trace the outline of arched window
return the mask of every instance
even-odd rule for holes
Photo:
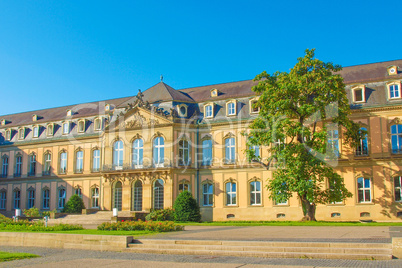
[[[20,154],[18,154],[15,159],[16,163],[15,161],[15,171],[14,176],[16,177],[20,177],[22,173],[22,155]]]
[[[75,161],[76,163],[75,168],[75,172],[78,173],[82,173],[83,171],[83,151],[81,150],[77,151],[76,152],[76,157]]]
[[[28,198],[27,208],[29,209],[35,206],[35,189],[34,189],[31,187],[30,187],[27,192]]]
[[[153,161],[155,166],[158,167],[163,167],[164,165],[164,138],[162,137],[157,137],[154,139],[153,146]]]
[[[135,211],[142,211],[142,201],[143,193],[142,195],[143,190],[142,183],[140,180],[138,180],[133,184],[132,193],[132,210]]]
[[[164,207],[164,184],[163,180],[159,179],[156,179],[154,183],[154,209],[163,209]]]
[[[397,154],[402,153],[402,125],[400,124],[396,125],[392,125],[391,128],[391,137],[392,153]]]
[[[250,182],[250,205],[261,205],[261,182],[259,181],[254,181]]]
[[[119,141],[116,141],[113,146],[113,166],[117,169],[121,169],[123,166],[123,156],[124,152],[123,143],[120,139]]]
[[[42,202],[42,208],[45,209],[49,209],[50,207],[50,189],[46,188],[45,187],[42,191],[42,197],[43,195]]]
[[[365,136],[361,139],[360,140],[358,145],[356,149],[356,156],[361,156],[368,155],[368,143],[367,134],[365,134]],[[362,127],[361,130],[363,131],[367,131],[367,128]]]
[[[36,172],[36,155],[33,153],[29,155],[29,163],[28,172],[28,176],[35,176]]]
[[[202,141],[202,165],[205,166],[210,166],[212,163],[212,144],[213,144],[211,139],[207,139]]]
[[[75,195],[78,195],[82,200],[82,190],[80,186],[76,186],[74,192]]]
[[[134,139],[132,151],[133,152],[132,157],[132,166],[135,168],[142,168],[143,164],[143,140],[141,139],[136,139],[135,141]]]
[[[179,165],[188,165],[190,164],[189,147],[189,143],[187,140],[183,139],[179,141],[179,155],[178,159],[179,161]]]
[[[66,151],[62,151],[60,154],[60,169],[59,173],[61,174],[65,174],[67,171],[67,153]]]
[[[52,153],[49,152],[45,153],[44,158],[44,165],[43,174],[46,175],[50,175],[51,173],[51,163],[52,159],[51,154]]]
[[[65,205],[66,199],[66,189],[63,187],[62,187],[58,189],[58,207],[59,209],[63,209]]]
[[[235,163],[235,139],[234,137],[230,137],[230,138],[225,139],[225,161],[228,165],[229,164]]]
[[[120,211],[122,210],[122,183],[119,181],[115,183],[113,190],[113,208],[117,208],[119,212]]]
[[[2,158],[2,170],[1,177],[3,178],[7,178],[8,172],[9,159],[7,155],[4,155]]]
[[[236,183],[234,182],[227,182],[226,185],[226,205],[229,206],[233,206],[237,204],[236,189]]]
[[[203,199],[203,206],[212,206],[213,204],[213,184],[208,182],[202,185]]]
[[[93,187],[91,190],[91,204],[92,208],[99,208],[99,188],[97,187]]]

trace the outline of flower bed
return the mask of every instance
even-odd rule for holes
[[[77,230],[81,230],[84,228],[80,225],[59,224],[55,225],[46,227],[43,221],[37,221],[33,222],[26,220],[21,220],[15,221],[12,219],[5,217],[1,215],[0,218],[0,230],[17,231],[58,231]]]
[[[179,231],[184,230],[184,226],[176,224],[171,221],[160,222],[148,221],[143,221],[139,220],[137,221],[125,221],[113,223],[103,223],[98,226],[98,230],[114,231],[118,230],[125,231],[147,231],[162,232]]]

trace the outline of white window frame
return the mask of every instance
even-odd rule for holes
[[[225,183],[226,204],[226,206],[237,206],[237,183],[233,181],[234,182],[230,181]],[[235,189],[233,192],[233,185]],[[228,188],[228,184],[229,186],[229,191]]]
[[[155,137],[153,141],[153,160],[155,167],[164,167],[164,157],[162,158],[161,156],[163,152],[163,157],[164,155],[164,151],[165,147],[164,146],[164,138],[161,136],[157,136],[159,137]],[[163,145],[162,143],[161,141],[163,141]],[[156,156],[155,154],[156,152]]]
[[[234,100],[227,102],[226,105],[227,112],[227,116],[235,116],[236,114],[237,106],[237,102]]]
[[[50,189],[44,188],[46,189],[42,189],[42,209],[50,209]]]
[[[260,107],[257,107],[257,110],[254,110],[253,105],[253,104],[257,102],[259,98],[258,97],[254,97],[256,98],[253,98],[249,100],[250,114],[258,114],[260,111]]]
[[[79,120],[78,123],[78,133],[84,133],[85,131],[86,125],[86,121],[84,120]]]
[[[250,195],[250,205],[253,206],[260,206],[262,203],[262,199],[261,182],[257,180],[256,181],[252,181],[249,183]],[[253,191],[251,185],[254,184],[255,184],[254,189]],[[259,189],[261,190],[257,190],[257,184],[259,185]],[[259,195],[259,202],[257,202],[258,198],[257,198]],[[254,198],[254,203],[253,201]]]
[[[25,128],[19,128],[18,131],[18,139],[21,140],[25,139]]]
[[[183,180],[184,181],[179,182],[178,188],[178,192],[180,193],[184,191],[188,191],[191,192],[190,185],[191,184],[187,181]]]
[[[225,145],[224,147],[225,151],[225,163],[228,164],[232,164],[236,162],[236,141],[235,137],[228,137],[224,139]],[[233,153],[233,159],[232,156],[232,151]],[[226,154],[229,152],[229,155]],[[227,142],[228,140],[228,144]]]
[[[33,126],[33,138],[38,138],[39,136],[39,126]]]
[[[94,208],[99,208],[99,187],[95,187],[91,188],[91,207]]]
[[[100,151],[99,149],[95,149],[92,151],[93,159],[92,168],[92,172],[99,172],[100,170]],[[97,155],[96,153],[97,151]]]
[[[84,154],[83,150],[79,150],[75,152],[75,159],[76,163],[75,168],[75,173],[81,173],[83,172],[83,168]]]
[[[135,168],[143,168],[143,150],[144,152],[143,146],[144,142],[143,139],[139,138],[137,139],[135,139],[132,144],[132,166]]]
[[[119,140],[118,140],[114,142],[113,147],[113,165],[115,169],[122,169],[124,162],[124,145],[123,141]]]
[[[399,81],[395,81],[387,83],[387,87],[388,97],[390,100],[397,99],[401,99],[401,82]],[[393,86],[393,89],[396,85],[398,88],[395,92],[394,90],[394,95],[392,98],[391,94],[391,90]],[[396,93],[398,94],[395,94]],[[397,95],[399,96],[396,96]]]
[[[207,118],[213,118],[214,114],[214,104],[212,103],[207,103],[209,104],[205,104],[204,109],[204,117]]]
[[[133,200],[132,201],[132,207],[133,211],[142,211],[143,207],[143,185],[141,180],[138,180],[133,183],[132,196]],[[138,185],[137,184],[137,183],[141,185],[140,186]]]
[[[66,201],[66,189],[63,187],[62,187],[58,189],[58,209],[63,209],[65,207]]]
[[[68,135],[70,132],[70,123],[68,122],[64,122],[62,125],[62,134],[64,135]]]
[[[17,154],[15,158],[15,171],[14,176],[16,177],[20,177],[22,174],[22,160],[23,162],[22,156],[21,154]]]
[[[67,172],[67,163],[68,155],[66,151],[62,151],[60,154],[60,168],[59,173],[62,174],[66,174]],[[64,170],[63,168],[64,166]]]
[[[365,85],[358,85],[360,86],[356,86],[352,88],[352,98],[354,103],[365,103],[366,101],[365,90],[366,92]],[[358,91],[361,90],[361,94],[362,100],[357,100],[356,96],[356,92]]]
[[[210,166],[212,165],[213,157],[213,143],[212,139],[204,139],[202,142],[202,166]],[[210,150],[211,152],[211,158],[209,159],[208,160],[205,156],[205,152],[206,154],[207,150]],[[211,143],[211,147],[204,146],[204,142],[209,142]]]
[[[339,158],[340,157],[339,138],[339,130],[337,129],[328,129],[327,131],[327,135],[328,139],[327,140],[328,144],[327,148],[332,150],[335,154],[335,156]]]
[[[372,203],[372,182],[371,178],[369,178],[359,177],[356,182],[357,182],[357,195],[358,203]],[[366,200],[366,191],[369,191],[370,200]],[[359,188],[359,179],[360,179],[364,180],[362,182],[363,187]],[[361,201],[359,198],[359,192],[361,192],[361,190],[363,194],[363,198]],[[366,187],[366,180],[368,180],[370,185],[369,187]]]

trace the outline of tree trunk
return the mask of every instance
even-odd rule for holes
[[[316,221],[315,215],[316,207],[315,203],[310,203],[305,197],[301,197],[302,206],[303,210],[304,217],[303,217],[302,221]]]

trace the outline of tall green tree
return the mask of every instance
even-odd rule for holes
[[[260,162],[268,168],[273,170],[273,175],[267,186],[270,193],[270,198],[278,202],[284,202],[296,193],[301,202],[305,220],[315,220],[316,205],[341,201],[353,195],[345,188],[343,178],[333,169],[337,164],[337,140],[330,138],[341,133],[345,142],[354,148],[362,136],[359,125],[349,119],[350,109],[342,77],[337,72],[341,70],[341,66],[323,62],[314,57],[314,49],[306,49],[304,57],[299,58],[297,63],[289,72],[276,72],[271,75],[264,71],[253,80],[260,82],[251,89],[260,96],[255,106],[260,108],[259,116],[250,124],[251,130],[249,134],[247,155],[249,159]],[[254,145],[267,146],[271,156],[267,159],[261,159],[255,156]]]

